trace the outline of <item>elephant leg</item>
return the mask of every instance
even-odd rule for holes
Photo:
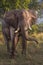
[[[26,54],[26,50],[27,44],[26,38],[28,38],[28,30],[25,30],[24,26],[21,26],[21,30],[22,40],[22,54]]]
[[[10,51],[9,39],[8,40],[5,36],[5,41],[7,48],[7,52],[11,52]]]
[[[16,34],[14,34],[12,42],[12,53],[11,51],[12,56],[15,56],[16,48],[18,41],[18,35]]]
[[[22,28],[23,26],[21,28],[21,32],[22,40],[22,54],[25,54],[26,56],[26,39],[25,38],[26,36],[24,28]]]
[[[9,43],[10,39],[10,29],[8,25],[4,20],[2,23],[2,32],[4,37],[5,43],[7,47],[7,51],[10,52],[10,47]]]
[[[22,54],[25,54],[26,56],[26,41],[24,37],[22,37]]]
[[[10,52],[10,43],[9,45],[10,37],[7,35],[10,33],[6,34],[6,31],[3,32],[5,33],[3,33],[6,46],[7,46],[7,51]]]
[[[16,47],[18,42],[18,33],[14,33],[14,28],[11,28],[11,41],[12,43],[11,54],[12,57],[15,56]]]

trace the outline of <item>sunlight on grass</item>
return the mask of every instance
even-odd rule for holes
[[[4,42],[4,38],[1,32],[0,35],[0,44],[3,44]]]

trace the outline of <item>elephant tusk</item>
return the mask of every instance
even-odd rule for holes
[[[29,30],[32,30],[31,25],[30,27],[30,24],[28,28],[26,27],[25,26],[25,31],[29,31],[28,30],[29,27]]]
[[[29,24],[29,29],[32,30],[31,26]]]
[[[20,29],[18,26],[17,31],[16,29],[14,33],[18,33]]]

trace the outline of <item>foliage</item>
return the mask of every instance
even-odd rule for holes
[[[33,25],[32,27],[32,31],[35,33],[39,33],[38,32],[39,27],[37,25]]]
[[[20,9],[25,8],[25,9],[32,8],[36,8],[38,5],[37,0],[0,0],[0,8],[2,8],[6,10],[16,9]]]
[[[39,7],[39,2],[38,4],[37,0],[30,0],[29,7],[31,9],[38,9]]]
[[[0,0],[0,8],[4,8],[6,10],[15,9],[28,8],[28,3],[31,1],[29,0]]]
[[[28,30],[29,34],[32,34],[40,32],[39,31],[39,26],[37,25],[33,25],[32,28],[32,30]]]
[[[43,23],[38,25],[33,25],[32,27],[32,31],[29,32],[34,33],[38,33],[43,32]]]

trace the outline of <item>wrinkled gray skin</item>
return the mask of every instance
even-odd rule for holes
[[[15,10],[9,11],[4,14],[4,18],[2,19],[4,19],[4,23],[2,25],[2,29],[5,40],[6,44],[7,44],[7,48],[8,52],[10,52],[9,41],[10,39],[12,42],[12,48],[11,55],[14,56],[15,54],[15,49],[19,39],[20,34],[22,38],[22,53],[26,54],[26,40],[30,41],[28,40],[35,41],[37,43],[38,43],[36,39],[28,37],[28,29],[32,30],[31,26],[34,24],[37,18],[36,12],[32,10],[27,10],[23,9],[21,10]]]

